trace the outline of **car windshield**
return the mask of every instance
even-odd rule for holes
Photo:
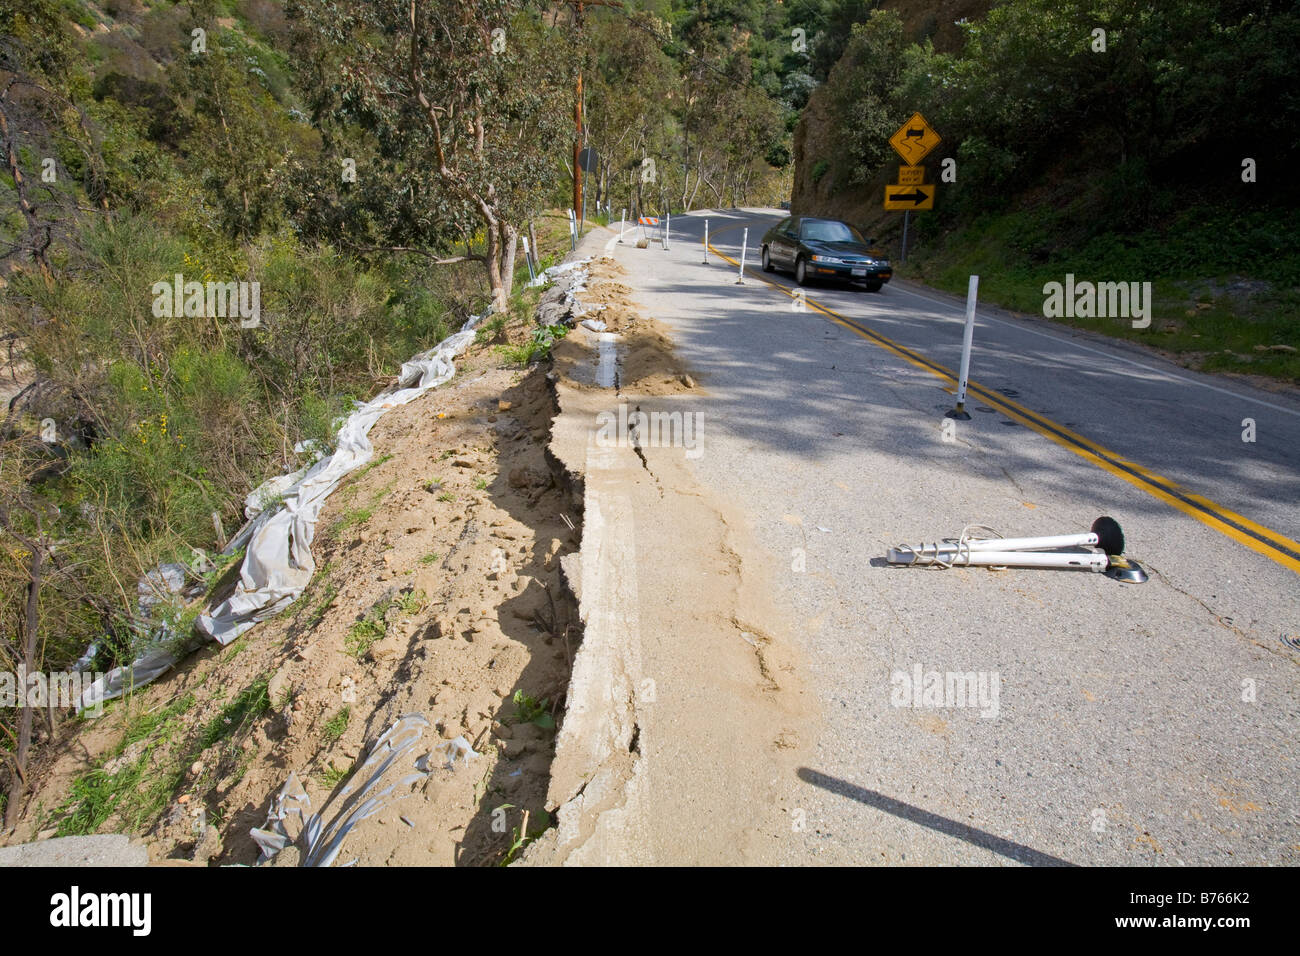
[[[830,242],[856,242],[866,244],[863,236],[855,229],[845,223],[829,220],[804,220],[801,227],[801,239],[808,240]]]

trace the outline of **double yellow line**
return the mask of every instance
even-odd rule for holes
[[[1080,435],[1060,424],[972,381],[968,381],[968,391],[1007,416],[1093,464],[1300,575],[1300,544],[1168,479]],[[950,369],[840,314],[805,295],[804,300],[810,308],[825,315],[837,324],[885,349],[956,388],[958,376]],[[795,298],[789,288],[759,273],[749,273],[790,297]],[[738,262],[720,251],[709,242],[707,250],[735,266]],[[739,228],[735,225],[718,230],[714,236]]]

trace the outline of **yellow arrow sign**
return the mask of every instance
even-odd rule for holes
[[[907,164],[914,165],[931,152],[942,139],[920,113],[916,111],[910,119],[899,128],[888,140]]]
[[[886,185],[885,189],[884,210],[889,211],[928,210],[933,208],[935,189],[934,184],[928,185]]]
[[[897,184],[903,186],[923,185],[925,168],[921,166],[905,166],[899,168],[898,173]]]

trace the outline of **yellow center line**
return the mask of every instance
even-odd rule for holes
[[[1300,573],[1300,543],[1255,522],[1079,434],[1056,422],[968,379],[968,390],[1009,417],[1107,472],[1296,573]],[[832,310],[804,293],[804,302],[837,324],[955,387],[958,377],[954,371]],[[794,299],[790,288],[758,272],[754,277]],[[719,250],[710,241],[706,249],[732,265],[738,265],[737,261]],[[714,231],[713,238],[743,226],[733,224]],[[761,258],[761,241],[757,247]]]

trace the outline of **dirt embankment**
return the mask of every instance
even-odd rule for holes
[[[555,403],[542,366],[507,366],[495,343],[484,343],[462,355],[453,381],[384,416],[370,433],[376,455],[329,497],[312,546],[319,570],[306,592],[286,614],[259,625],[230,647],[203,649],[170,675],[80,727],[71,726],[39,772],[40,781],[12,843],[71,832],[127,832],[148,843],[151,860],[252,864],[259,852],[248,831],[265,823],[268,807],[291,771],[302,781],[315,811],[344,788],[372,742],[402,714],[421,713],[432,723],[421,753],[463,735],[479,756],[448,769],[439,763],[412,792],[351,831],[338,863],[479,865],[502,862],[520,835],[524,810],[530,812],[530,833],[547,825],[545,806],[556,723],[562,718],[570,664],[582,636],[558,562],[579,544],[582,514],[580,495],[545,452]],[[507,329],[501,339],[524,342],[532,323]]]
[[[521,322],[461,356],[454,380],[383,416],[370,434],[376,455],[330,496],[312,546],[319,567],[311,586],[287,612],[254,628],[228,648],[208,648],[92,723],[68,727],[59,747],[52,747],[13,843],[61,834],[125,832],[146,843],[152,862],[183,865],[255,863],[260,851],[249,831],[262,826],[291,773],[326,820],[362,785],[377,740],[403,716],[416,713],[422,739],[403,759],[377,812],[348,832],[335,862],[365,865],[491,865],[526,858],[528,863],[768,861],[789,825],[789,807],[778,786],[811,736],[788,625],[765,602],[768,584],[742,521],[696,480],[689,461],[709,425],[698,408],[706,392],[678,357],[666,329],[635,302],[621,269],[612,260],[595,260],[583,281],[561,280],[539,303],[540,324],[585,317],[606,322],[603,333],[577,327],[553,347],[553,361],[524,370],[505,364],[498,347],[530,343],[534,324]],[[475,753],[448,765],[439,750],[462,739]],[[596,367],[613,357],[613,387],[597,386]],[[291,846],[276,862],[293,866],[302,856]]]
[[[621,280],[627,277],[613,259],[595,259],[590,265],[587,289],[579,294],[587,318],[603,324],[605,332],[616,338],[616,366],[613,386],[615,394],[628,390],[645,397],[678,394],[695,387],[686,365],[677,355],[667,331],[663,325],[637,308],[632,299],[632,289]],[[603,389],[597,382],[598,357],[590,330],[580,327],[555,346],[553,354],[557,378],[570,387],[581,389]]]

